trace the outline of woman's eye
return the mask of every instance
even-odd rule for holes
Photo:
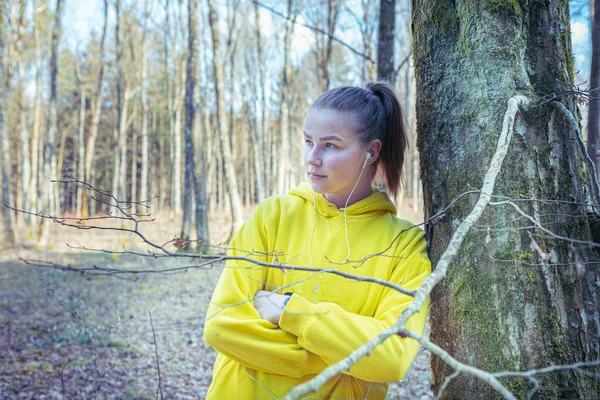
[[[331,143],[327,143],[326,146],[328,148],[336,148],[337,146],[335,144]]]
[[[312,145],[312,141],[308,139],[305,139],[305,143],[308,145]]]

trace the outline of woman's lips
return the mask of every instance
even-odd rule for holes
[[[310,173],[309,176],[311,180],[315,181],[320,180],[326,177],[325,175],[322,175]]]

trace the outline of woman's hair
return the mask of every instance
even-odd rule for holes
[[[395,196],[399,190],[405,152],[407,145],[407,138],[402,110],[393,86],[385,82],[372,82],[366,84],[364,88],[358,87],[341,87],[329,90],[318,98],[312,105],[310,109],[327,109],[351,114],[355,117],[356,131],[362,143],[367,144],[376,138],[382,142],[382,148],[378,159],[375,164],[377,173],[382,177],[390,193]]]

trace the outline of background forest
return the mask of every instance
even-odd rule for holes
[[[141,222],[139,229],[150,242],[186,247],[188,240],[201,239],[219,249],[263,198],[289,190],[303,179],[301,130],[307,108],[324,90],[341,85],[358,85],[382,76],[396,84],[411,133],[402,190],[396,200],[401,216],[418,224],[424,217],[417,138],[416,91],[411,24],[414,12],[409,0],[293,0],[281,1],[223,0],[100,0],[81,2],[66,0],[4,0],[0,7],[2,30],[0,36],[2,183],[3,208],[3,238],[0,337],[7,351],[0,350],[0,398],[91,398],[96,393],[108,398],[202,398],[206,390],[215,353],[201,341],[201,321],[220,270],[186,272],[182,274],[141,274],[122,280],[111,277],[88,278],[53,268],[62,265],[97,268],[106,265],[156,272],[183,264],[181,260],[139,258],[110,251],[143,249],[135,236],[117,233],[126,223],[114,218],[116,206],[124,207]],[[590,1],[570,1],[574,59],[574,85],[587,89],[591,55]],[[390,398],[431,398],[428,351],[422,353],[408,379],[391,389]],[[587,138],[587,102],[579,103],[583,137]],[[44,259],[33,268],[17,260]],[[88,231],[89,223],[107,228]],[[37,213],[58,218],[38,218]],[[66,222],[79,230],[60,226]]]

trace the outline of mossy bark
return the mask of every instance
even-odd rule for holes
[[[413,0],[413,28],[417,93],[417,124],[426,217],[436,214],[462,193],[481,186],[499,137],[508,99],[517,94],[526,95],[533,105],[518,115],[510,148],[496,185],[494,195],[511,198],[521,209],[558,235],[582,241],[591,240],[588,218],[590,200],[577,128],[576,100],[565,96],[547,103],[544,96],[566,90],[573,75],[567,0]],[[600,279],[597,252],[589,246],[551,238],[508,205],[491,205],[470,234],[444,280],[432,293],[431,312],[432,340],[459,360],[488,371],[525,370],[552,365],[599,359],[599,303]],[[598,379],[574,372],[560,372],[537,377],[541,380],[538,398],[597,398],[600,387]],[[456,226],[470,211],[476,200],[476,194],[460,199],[443,217],[427,225],[430,256],[434,265],[446,247]],[[467,376],[460,376],[445,391],[445,398],[493,398],[497,396],[487,384]],[[435,356],[432,361],[435,391],[453,371]],[[527,380],[512,378],[501,381],[521,399],[532,386]],[[492,201],[507,200],[496,196]]]

